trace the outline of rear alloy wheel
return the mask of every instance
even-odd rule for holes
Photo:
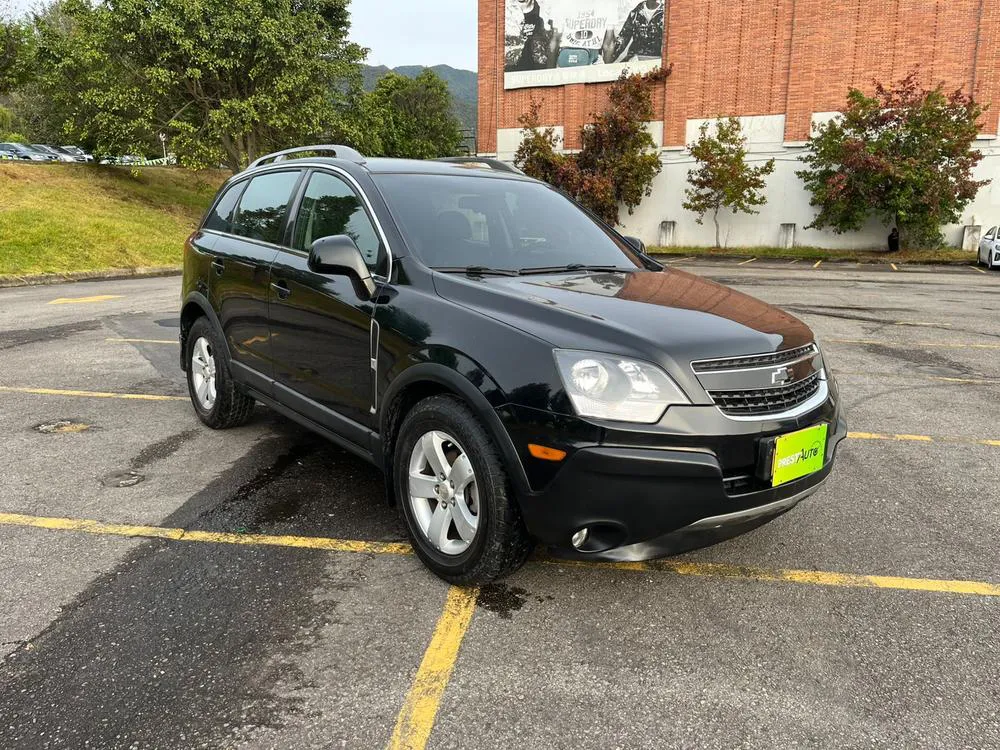
[[[239,390],[231,377],[221,336],[207,318],[202,317],[195,321],[187,335],[187,374],[188,388],[192,403],[199,417],[205,424],[214,429],[226,429],[244,424],[252,413],[255,400]]]
[[[404,419],[395,445],[393,471],[396,493],[411,541],[418,556],[438,576],[453,584],[477,584],[492,581],[518,569],[530,553],[532,542],[524,526],[501,454],[486,429],[463,401],[451,396],[435,396],[419,403]]]

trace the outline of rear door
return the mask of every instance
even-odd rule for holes
[[[252,178],[243,190],[231,220],[230,232],[221,235],[215,244],[211,287],[213,306],[217,312],[233,360],[237,378],[269,393],[273,369],[268,314],[268,294],[271,264],[278,252],[285,227],[288,205],[303,171],[294,169],[268,172]]]
[[[331,171],[315,170],[308,177],[290,235],[290,246],[277,254],[271,270],[270,324],[277,398],[355,443],[365,445],[367,429],[373,426],[374,386],[371,364],[373,301],[360,298],[350,278],[317,274],[308,269],[309,251],[314,241],[325,236],[348,235],[354,239],[376,279],[385,275],[389,256],[359,188],[344,176]]]

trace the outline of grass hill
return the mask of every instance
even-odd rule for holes
[[[456,69],[446,65],[437,65],[430,68],[447,83],[453,98],[455,115],[463,124],[465,128],[476,130],[478,114],[478,76],[476,72]],[[364,88],[369,92],[380,78],[391,71],[414,79],[426,66],[402,66],[392,69],[385,66],[371,66],[363,65]]]
[[[181,263],[184,241],[194,228],[228,173],[217,171],[194,172],[177,168],[142,168],[136,176],[125,168],[98,166],[0,163],[0,276],[176,265]]]

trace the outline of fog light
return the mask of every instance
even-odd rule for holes
[[[574,548],[579,549],[585,544],[589,536],[589,528],[584,527],[572,535],[571,542]]]

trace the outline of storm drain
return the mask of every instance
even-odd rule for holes
[[[115,473],[107,475],[100,480],[101,484],[106,487],[117,488],[125,488],[137,485],[145,480],[146,476],[135,471],[130,470],[128,471]]]
[[[92,428],[92,425],[87,424],[70,420],[60,420],[43,423],[35,426],[33,429],[38,432],[44,434],[54,434],[77,433],[83,432]]]

